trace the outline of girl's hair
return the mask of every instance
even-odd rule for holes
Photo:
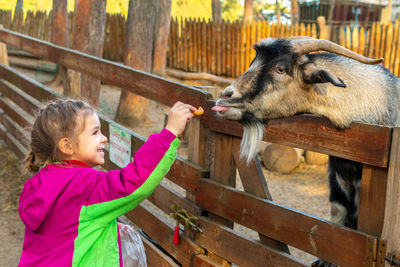
[[[77,136],[84,127],[84,120],[78,121],[78,116],[82,111],[84,116],[95,111],[89,104],[83,101],[69,99],[65,100],[58,99],[57,101],[51,102],[44,108],[39,110],[39,114],[36,118],[31,131],[31,148],[25,160],[25,169],[35,173],[44,165],[51,162],[59,162],[61,159],[61,152],[58,147],[59,140],[66,137],[77,143]]]

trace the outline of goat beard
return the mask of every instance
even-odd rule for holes
[[[258,121],[253,120],[252,122],[244,123],[243,124],[244,129],[243,136],[240,147],[240,157],[241,159],[245,159],[247,164],[249,165],[249,164],[252,160],[256,158],[258,151],[258,147],[260,143],[263,138],[264,128],[264,124]]]

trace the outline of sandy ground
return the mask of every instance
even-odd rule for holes
[[[329,219],[329,203],[328,198],[329,190],[326,172],[327,166],[325,165],[319,166],[302,163],[298,168],[291,173],[283,175],[278,173],[271,172],[263,168],[263,171],[270,191],[275,202],[325,219]],[[17,212],[18,198],[19,194],[23,186],[23,182],[29,177],[26,175],[21,175],[22,164],[15,156],[12,152],[8,150],[2,141],[0,141],[0,192],[0,238],[3,244],[0,248],[0,266],[17,266],[22,248],[24,231],[24,227],[20,220]],[[148,124],[143,128],[133,130],[146,137],[153,132],[158,132],[163,128],[164,116],[168,109],[157,103],[151,102]],[[119,97],[120,91],[117,89],[107,85],[103,85],[101,91],[99,107],[99,112],[111,118],[114,116]],[[311,263],[315,258],[313,256],[293,248],[291,249],[292,254],[300,258],[307,263]],[[239,231],[253,238],[257,239],[257,233],[240,225],[235,224],[235,230]],[[49,79],[47,76],[36,72],[29,72],[28,75],[38,80],[45,81]],[[183,144],[179,152],[180,155],[185,157],[185,144]],[[237,180],[237,187],[241,189],[241,184],[239,174]],[[168,185],[173,184],[165,181]]]

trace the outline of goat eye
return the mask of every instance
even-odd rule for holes
[[[285,72],[284,68],[280,67],[276,67],[276,72],[280,74],[286,73]]]

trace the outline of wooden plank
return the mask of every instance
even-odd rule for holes
[[[188,48],[187,46],[189,57],[188,66],[188,70],[192,72],[195,71],[194,66],[194,28],[193,30],[194,24],[191,17],[190,19],[189,17],[188,26],[188,32],[189,30],[188,37]]]
[[[251,41],[251,24],[253,23],[246,23],[244,24],[245,30],[245,44],[244,42],[245,48],[245,55],[244,53],[245,59],[245,63],[244,68],[247,69],[248,69],[252,59],[251,56],[251,49],[250,45]]]
[[[142,237],[142,241],[145,248],[146,256],[147,266],[168,267],[178,267],[179,265],[173,261],[170,257],[166,255],[152,243],[148,240],[146,238]]]
[[[0,40],[19,49],[27,51],[39,57],[48,59],[63,66],[83,73],[112,85],[125,89],[131,92],[151,99],[167,106],[172,106],[177,100],[197,106],[205,106],[205,99],[211,98],[211,94],[203,90],[188,86],[154,75],[131,68],[124,65],[99,58],[69,49],[57,46],[48,42],[42,41],[4,29],[0,29]]]
[[[386,27],[386,33],[384,42],[385,44],[383,56],[384,60],[384,66],[387,68],[389,68],[390,61],[391,45],[393,41],[393,30],[392,23],[389,23]]]
[[[225,52],[226,64],[226,70],[225,75],[229,77],[235,77],[231,74],[233,73],[232,66],[233,43],[232,40],[234,25],[233,23],[227,22],[227,30],[226,35],[227,33],[226,42],[226,48]]]
[[[373,23],[372,26],[370,33],[370,40],[368,50],[368,57],[372,58],[375,54],[375,35],[376,37],[375,33],[377,25],[377,23]]]
[[[384,212],[386,193],[386,189],[388,172],[387,168],[379,168],[367,165],[364,164],[362,174],[362,182],[361,187],[359,208],[358,223],[358,230],[376,236],[380,237],[384,221]]]
[[[358,27],[354,27],[352,33],[351,43],[352,49],[354,52],[359,53],[359,32],[357,28]]]
[[[176,259],[184,266],[190,266],[191,260],[194,255],[201,254],[205,254],[205,250],[200,247],[191,241],[186,237],[182,235],[180,237],[180,245],[174,245],[173,242],[174,231],[172,226],[166,224],[159,215],[142,204],[124,215],[129,219],[136,225],[138,226],[164,249]]]
[[[19,106],[28,113],[32,114],[36,113],[39,109],[40,108],[40,104],[31,97],[21,92],[21,91],[11,84],[3,80],[0,80],[0,93],[1,93],[8,98],[11,99],[14,103],[18,103]]]
[[[9,116],[23,128],[28,128],[32,126],[33,122],[30,117],[29,115],[24,115],[18,110],[17,109],[15,105],[12,105],[6,100],[2,97],[0,97],[0,108]]]
[[[30,145],[30,138],[29,134],[26,130],[22,128],[16,123],[6,114],[1,115],[0,113],[0,121],[2,125],[6,128],[7,132],[11,134],[24,148],[28,149]]]
[[[261,166],[258,160],[252,160],[248,166],[245,160],[240,159],[240,147],[241,139],[234,136],[233,140],[232,151],[235,162],[245,191],[256,196],[270,200],[272,200],[272,198],[267,185],[264,175],[262,171]]]
[[[170,21],[169,34],[168,41],[168,45],[167,45],[169,49],[167,49],[167,53],[166,58],[167,56],[166,65],[167,63],[166,67],[175,68],[174,64],[174,60],[173,56],[176,52],[173,50],[175,49],[174,42],[174,20],[172,17]]]
[[[385,216],[384,220],[384,224],[382,232],[382,239],[387,241],[386,249],[387,255],[394,255],[398,260],[400,257],[400,229],[398,223],[400,220],[400,185],[399,181],[400,167],[400,128],[396,127],[393,132],[393,136],[391,148],[390,161],[388,173],[388,177],[386,193]],[[386,266],[390,266],[387,263]]]
[[[192,202],[180,196],[170,188],[164,184],[160,184],[155,190],[147,199],[167,214],[174,212],[169,205],[176,205],[186,210],[195,216],[200,216],[202,211],[200,207],[197,206]]]
[[[214,133],[214,141],[215,141],[213,146],[214,150],[214,154],[213,161],[211,164],[213,166],[211,174],[211,179],[219,182],[226,185],[235,187],[236,183],[236,166],[233,158],[232,151],[232,136],[227,135],[218,133]],[[213,214],[209,214],[209,217],[218,222],[229,227],[233,228],[233,223],[230,221],[220,217]]]
[[[241,61],[240,57],[241,43],[241,29],[242,25],[241,22],[237,21],[235,23],[235,28],[234,53],[233,62],[235,62],[234,67],[235,69],[233,78],[234,77],[239,77],[241,73]]]
[[[201,20],[199,19],[198,18],[195,22],[195,35],[196,45],[196,59],[195,63],[196,69],[197,72],[201,72],[201,51],[202,51],[201,47],[203,43],[202,37],[201,34]]]
[[[323,259],[341,266],[364,266],[367,259],[366,250],[367,241],[374,237],[353,230],[309,215],[274,203],[270,201],[242,192],[232,188],[207,179],[202,179],[196,192],[196,204],[205,209],[222,217],[241,224],[258,232],[287,244],[298,248]]]
[[[221,66],[220,75],[222,75],[226,76],[227,71],[226,70],[227,64],[226,57],[228,53],[227,48],[227,24],[223,19],[221,22],[221,42],[220,46],[221,46],[220,50],[221,56],[221,60],[220,62]]]
[[[0,63],[8,66],[9,64],[7,49],[6,44],[2,43],[0,43]],[[3,27],[3,25],[0,25],[0,29],[4,28]]]
[[[218,224],[203,216],[199,217],[200,226],[206,230],[195,239],[196,243],[208,249],[230,261],[242,267],[260,267],[269,266],[284,267],[288,266],[292,267],[297,266],[307,266],[306,264],[295,258],[285,253],[273,249],[267,246],[253,240],[244,235],[235,232],[229,228]]]
[[[265,125],[265,134],[263,140],[266,141],[304,149],[344,158],[379,167],[386,167],[388,163],[388,158],[392,128],[355,122],[351,125],[349,129],[342,130],[338,130],[325,118],[312,115],[298,115],[283,119],[271,120]],[[202,119],[206,127],[210,128],[210,130],[233,135],[234,136],[242,136],[243,128],[241,124],[237,122],[225,120],[221,121],[210,109],[214,102],[209,101]]]
[[[0,77],[8,81],[16,86],[28,94],[41,102],[46,101],[57,98],[62,97],[62,95],[52,90],[38,82],[30,78],[7,66],[0,64]]]
[[[207,67],[207,52],[208,42],[206,41],[210,38],[209,37],[207,34],[207,24],[204,18],[201,23],[201,35],[202,41],[201,61],[201,71],[204,72],[208,72]],[[205,40],[203,39],[206,38],[207,40]]]
[[[360,37],[359,52],[361,55],[365,55],[365,50],[366,42],[365,31],[364,27],[361,27],[360,30]]]
[[[221,45],[221,41],[222,35],[221,37],[222,26],[222,22],[220,21],[216,21],[214,25],[215,25],[215,31],[216,43],[215,41],[216,48],[215,46],[216,54],[216,62],[215,60],[216,66],[216,70],[215,74],[217,75],[221,75],[222,56]]]
[[[209,20],[207,24],[207,34],[208,38],[207,43],[207,72],[211,72],[212,66],[213,66],[212,57],[213,37],[212,39],[212,25],[213,25],[211,21]]]
[[[12,134],[8,133],[6,128],[5,127],[1,122],[0,124],[0,138],[3,139],[7,146],[16,154],[18,158],[22,159],[26,157],[28,150],[21,144],[18,141]]]
[[[381,49],[381,32],[383,32],[382,25],[381,26],[378,22],[376,25],[375,38],[375,58],[377,58],[381,57],[382,52]]]
[[[201,123],[201,118],[195,117],[191,121],[188,129],[189,133],[188,148],[188,159],[193,162],[202,167],[206,167],[206,144],[207,140],[208,132]]]
[[[245,48],[246,42],[246,24],[242,22],[240,22],[240,33],[239,52],[239,58],[238,62],[240,66],[240,70],[239,72],[240,74],[245,72],[247,68],[246,63],[246,46]]]
[[[393,31],[394,31],[394,36],[393,41],[391,45],[391,51],[390,64],[390,68],[389,70],[393,73],[395,73],[395,59],[398,52],[399,38],[399,20],[396,20]]]

